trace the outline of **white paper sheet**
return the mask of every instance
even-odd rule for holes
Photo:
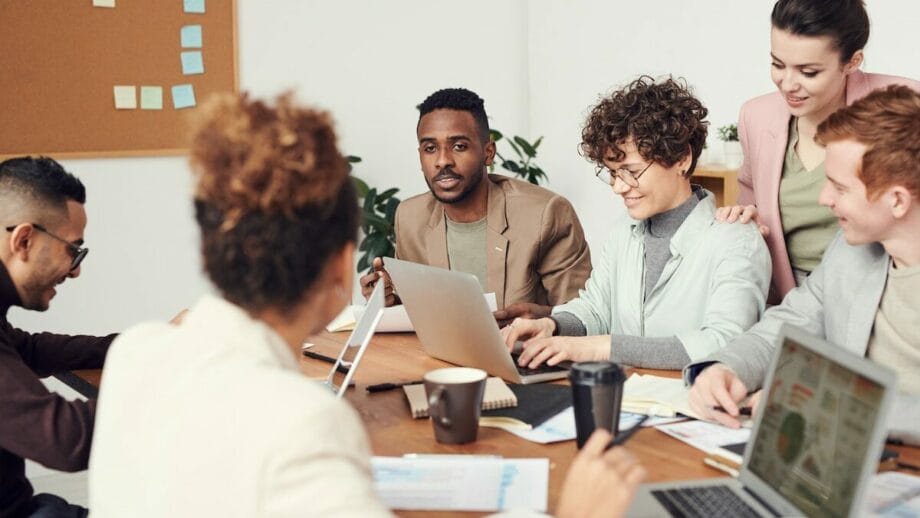
[[[401,457],[373,457],[371,463],[374,479],[375,489],[380,497],[390,509],[415,510],[496,511],[515,508],[545,511],[547,506],[549,459],[505,459],[497,457],[468,455],[421,455]]]
[[[920,477],[897,472],[885,472],[874,475],[867,491],[865,502],[865,516],[920,516]]]
[[[661,425],[655,428],[696,448],[711,454],[718,448],[728,445],[747,442],[751,435],[751,428],[744,428],[734,429],[718,424],[705,421],[691,420],[677,423]]]
[[[383,315],[377,327],[375,332],[414,332],[414,328],[403,305],[398,305],[385,308]],[[346,307],[334,320],[327,325],[326,330],[330,332],[349,331],[354,329],[357,321],[363,315],[364,305],[352,305]],[[490,310],[495,312],[497,305],[496,298],[494,293],[487,293],[483,295]]]
[[[507,428],[504,430],[529,441],[544,444],[576,439],[576,432],[573,406],[569,407],[534,429],[515,429]],[[619,423],[619,430],[623,431],[632,428],[644,415],[626,412],[621,412]]]

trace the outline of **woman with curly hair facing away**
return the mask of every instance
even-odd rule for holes
[[[195,204],[205,270],[221,296],[205,295],[178,326],[143,324],[121,335],[110,350],[104,371],[90,466],[90,506],[95,517],[228,516],[384,516],[390,513],[374,493],[370,473],[368,443],[357,414],[322,385],[302,376],[298,364],[303,341],[323,328],[351,299],[354,244],[360,219],[356,196],[328,114],[295,105],[287,94],[272,104],[224,93],[206,104],[191,146],[191,161],[196,177]],[[600,432],[575,460],[558,508],[561,515],[585,516],[593,509],[625,509],[644,472],[622,447],[603,452],[610,435]]]
[[[545,362],[605,360],[647,368],[678,369],[723,347],[733,337],[747,330],[761,315],[770,278],[770,259],[765,245],[754,225],[721,225],[714,221],[714,196],[690,181],[707,134],[706,109],[682,82],[670,78],[657,82],[645,75],[603,99],[591,110],[582,132],[581,153],[598,167],[596,176],[622,198],[630,217],[611,222],[611,235],[580,297],[553,309],[551,317],[535,320],[518,319],[503,330],[507,345],[525,339],[519,364],[534,367]]]

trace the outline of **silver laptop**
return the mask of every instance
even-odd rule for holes
[[[384,263],[424,349],[430,356],[462,366],[478,368],[513,383],[526,384],[566,378],[568,370],[563,367],[542,366],[536,369],[519,368],[506,347],[497,324],[484,298],[480,284],[473,275],[385,257]]]
[[[864,494],[877,465],[887,432],[887,420],[896,390],[896,374],[888,369],[787,325],[782,328],[758,412],[738,479],[722,478],[643,485],[627,516],[778,516],[849,517],[862,515]]]
[[[368,345],[383,314],[385,300],[383,283],[378,283],[368,299],[364,312],[358,320],[354,329],[341,350],[324,384],[328,386],[335,393],[338,399],[342,397],[350,385],[359,363]]]

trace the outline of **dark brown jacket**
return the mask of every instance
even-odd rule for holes
[[[68,401],[46,389],[39,379],[55,372],[76,369],[102,367],[108,347],[115,335],[106,337],[72,336],[43,333],[32,334],[12,327],[7,320],[8,307],[21,304],[18,293],[4,265],[0,262],[0,518],[20,517],[28,513],[33,489],[25,475],[24,457],[50,468],[65,471],[79,471],[87,468],[93,429],[95,401]]]

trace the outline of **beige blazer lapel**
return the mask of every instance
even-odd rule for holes
[[[449,269],[449,261],[447,249],[446,232],[446,224],[443,207],[438,201],[433,204],[424,238],[427,254],[428,264],[440,268]]]
[[[506,212],[505,195],[500,184],[493,183],[487,176],[484,180],[488,182],[487,243],[487,271],[489,288],[495,292],[497,308],[504,308],[506,273],[509,241],[503,234],[508,228],[508,221]]]

